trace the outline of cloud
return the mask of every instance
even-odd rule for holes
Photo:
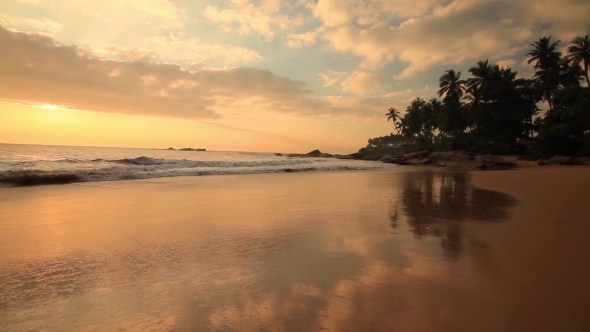
[[[324,81],[323,86],[326,87],[332,86],[337,83],[341,81],[346,75],[346,72],[332,71],[328,70],[328,71],[317,75]]]
[[[342,92],[347,92],[360,95],[370,94],[381,90],[381,84],[375,74],[361,71],[354,71],[347,76],[341,83]]]
[[[60,23],[54,21],[44,17],[34,19],[8,15],[8,14],[0,12],[0,24],[9,27],[19,30],[26,30],[38,32],[38,33],[47,35],[52,36],[61,30],[62,26]]]
[[[246,0],[229,0],[229,8],[223,9],[217,6],[208,5],[202,12],[203,17],[212,22],[220,24],[222,29],[226,31],[231,31],[231,24],[236,23],[239,25],[238,32],[242,35],[246,35],[254,33],[264,36],[268,40],[272,40],[276,30],[285,30],[290,27],[300,25],[303,19],[300,17],[291,18],[285,15],[278,14],[279,5],[279,1],[273,0],[264,1],[261,6],[256,6]]]
[[[498,60],[524,54],[529,43],[547,33],[568,41],[576,35],[586,34],[588,30],[587,14],[590,10],[590,2],[577,0],[552,1],[548,0],[526,0],[522,1],[496,0],[431,0],[420,2],[405,0],[384,1],[319,0],[314,4],[307,5],[311,13],[321,23],[322,32],[317,39],[325,41],[333,51],[357,55],[361,60],[358,67],[365,70],[376,70],[391,62],[402,62],[407,66],[394,78],[405,79],[427,70],[438,64],[455,65],[487,58]]]
[[[502,68],[503,67],[510,67],[510,68],[514,67],[517,63],[517,61],[513,59],[508,59],[504,60],[500,60],[496,62],[497,65]]]
[[[4,46],[0,56],[0,100],[27,103],[59,104],[72,108],[92,111],[188,118],[219,118],[222,114],[232,111],[268,111],[312,117],[317,116],[335,116],[374,117],[383,104],[377,99],[359,99],[352,103],[340,103],[335,99],[310,97],[311,91],[301,82],[278,76],[267,70],[250,68],[203,69],[194,71],[185,70],[176,65],[158,62],[148,58],[134,61],[123,61],[98,58],[75,46],[64,46],[57,43],[51,38],[40,34],[11,31],[0,25],[0,44]]]
[[[413,92],[413,90],[411,89],[406,89],[408,90],[399,91],[395,91],[382,95],[382,98],[393,98],[405,95],[407,95]]]
[[[203,63],[211,61],[219,62],[225,65],[240,65],[252,63],[262,60],[260,54],[250,49],[229,44],[203,43],[195,39],[182,39],[176,36],[172,35],[168,37],[157,36],[152,38],[152,42],[158,45],[158,53],[167,58],[171,58],[182,63],[193,64]]]
[[[318,33],[317,31],[309,31],[309,32],[298,34],[289,34],[287,37],[287,41],[285,45],[292,48],[300,48],[304,46],[310,45],[314,43]]]
[[[381,91],[381,83],[376,74],[368,72],[360,71],[344,72],[327,70],[327,71],[318,75],[323,81],[323,86],[326,87],[332,86],[338,83],[340,86],[342,92],[360,95],[365,95]]]

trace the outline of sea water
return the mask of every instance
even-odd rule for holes
[[[66,182],[81,182],[104,181],[166,177],[237,174],[272,173],[290,171],[325,171],[348,170],[366,170],[393,167],[393,165],[376,162],[353,160],[342,160],[334,158],[321,158],[277,156],[273,153],[217,151],[189,151],[136,148],[90,147],[0,144],[0,186],[10,186],[24,183],[32,184],[55,183],[62,179]],[[44,181],[51,178],[58,181]]]

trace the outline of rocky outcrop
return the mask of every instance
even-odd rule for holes
[[[404,158],[407,160],[416,159],[416,158],[420,159],[423,158],[427,158],[430,156],[430,152],[426,151],[417,151],[419,152],[408,153],[404,155]]]
[[[181,148],[183,149],[179,149],[179,151],[206,151],[206,149],[202,148],[192,149],[194,148]]]
[[[590,157],[578,157],[580,158],[576,158],[573,160],[573,164],[576,165],[590,166]]]
[[[282,156],[284,155],[280,153],[276,153],[273,155],[278,156]]]
[[[572,165],[573,161],[573,158],[565,156],[555,156],[551,158],[547,160],[546,159],[547,164],[552,165]]]
[[[322,154],[320,150],[316,149],[317,150],[314,150],[310,152],[307,153],[308,156],[320,156]]]

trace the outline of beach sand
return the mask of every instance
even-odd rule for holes
[[[590,168],[556,167],[469,173],[441,169],[400,167],[386,170],[192,177],[74,184],[19,188],[0,188],[0,331],[455,331],[590,331],[589,243],[590,217]]]

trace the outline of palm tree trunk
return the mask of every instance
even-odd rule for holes
[[[589,63],[586,61],[584,61],[585,69],[585,76],[587,83],[587,87],[590,87],[590,82],[588,72]]]

